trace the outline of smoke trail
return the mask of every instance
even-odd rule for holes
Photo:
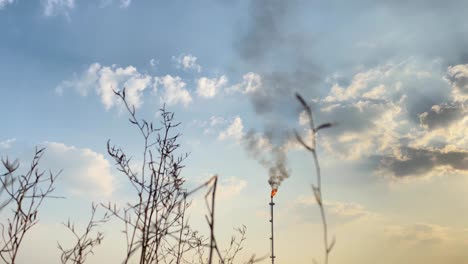
[[[264,167],[268,170],[269,176],[268,182],[272,189],[277,189],[281,185],[282,181],[290,177],[290,171],[287,164],[287,151],[284,145],[278,146],[272,144],[270,139],[264,135],[261,135],[250,130],[244,137],[243,142],[246,149],[249,154],[254,158]]]
[[[287,162],[286,153],[283,151],[276,151],[274,157],[274,161],[269,169],[269,178],[268,182],[272,188],[272,189],[276,189],[281,185],[282,181],[289,177],[289,172],[287,168]]]
[[[295,20],[302,9],[310,7],[308,1],[294,0],[252,0],[249,7],[250,13],[249,26],[238,39],[240,40],[234,44],[239,56],[251,70],[260,74],[262,78],[262,87],[249,95],[257,115],[266,115],[272,112],[277,115],[284,115],[284,108],[279,110],[278,105],[296,105],[293,94],[298,91],[306,97],[311,97],[317,94],[317,89],[310,89],[321,80],[321,71],[317,65],[313,48],[313,40],[306,34],[300,33],[297,28],[307,26]]]
[[[307,1],[297,0],[252,0],[250,4],[249,26],[238,39],[240,40],[235,43],[238,55],[251,70],[259,73],[262,79],[262,84],[260,88],[249,94],[250,99],[257,114],[263,122],[264,128],[262,135],[252,132],[247,133],[244,138],[244,144],[247,152],[268,170],[269,176],[268,182],[273,189],[278,188],[285,179],[289,177],[290,171],[288,167],[286,146],[289,139],[287,129],[291,121],[296,122],[298,114],[294,92],[299,91],[307,96],[317,91],[309,89],[320,80],[320,72],[314,62],[313,54],[311,50],[311,41],[301,34],[294,33],[296,23],[295,18]]]

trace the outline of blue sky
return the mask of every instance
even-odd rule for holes
[[[20,255],[20,263],[57,263],[59,254],[55,241],[69,239],[60,223],[70,218],[80,222],[87,218],[91,201],[125,201],[131,197],[126,180],[115,168],[106,150],[107,140],[123,146],[138,159],[141,142],[124,109],[111,90],[126,87],[129,101],[136,106],[139,117],[156,121],[163,102],[181,123],[181,150],[190,153],[183,172],[189,186],[195,186],[215,173],[220,175],[219,233],[227,239],[233,228],[245,223],[248,237],[242,257],[268,254],[268,172],[258,160],[268,157],[276,146],[287,155],[290,177],[283,182],[277,197],[277,263],[311,263],[312,257],[322,260],[319,213],[310,188],[313,178],[312,160],[290,136],[294,129],[310,139],[307,121],[294,97],[295,92],[300,92],[312,106],[316,120],[334,122],[338,125],[320,134],[318,140],[324,180],[324,193],[331,229],[338,241],[330,262],[369,263],[426,263],[457,263],[466,258],[468,206],[464,198],[468,184],[468,107],[468,22],[465,17],[468,4],[464,1],[346,1],[217,0],[186,1],[132,0],[0,0],[0,83],[2,119],[0,138],[0,154],[28,163],[35,145],[47,147],[42,166],[56,171],[64,169],[56,191],[68,199],[48,202],[43,210],[40,222]],[[119,261],[119,254],[109,254],[124,247],[116,230],[121,228],[116,221],[105,228],[109,237],[88,262]],[[193,216],[195,225],[205,229],[202,198],[194,197]],[[256,135],[257,144],[247,147],[248,135]],[[37,246],[33,241],[44,236],[51,242]]]

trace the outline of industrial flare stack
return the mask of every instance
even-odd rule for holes
[[[273,212],[275,203],[274,204],[273,198],[277,192],[277,190],[276,188],[271,190],[271,200],[269,204],[271,211],[270,209],[271,216],[270,220],[271,226],[271,238],[270,236],[271,244],[271,256],[270,256],[272,264],[274,264],[275,259],[276,257],[274,254],[274,214]]]

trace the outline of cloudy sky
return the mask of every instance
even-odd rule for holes
[[[268,163],[279,155],[289,174],[280,187],[276,199],[276,254],[278,263],[310,263],[323,258],[320,217],[310,186],[315,178],[312,158],[291,139],[292,130],[310,136],[304,113],[293,95],[298,91],[311,105],[317,122],[336,122],[337,126],[321,131],[317,138],[323,176],[323,191],[330,229],[337,242],[330,258],[330,263],[461,263],[468,258],[468,203],[466,197],[468,186],[468,46],[468,2],[463,0],[357,1],[207,0],[194,1],[126,0],[0,0],[0,85],[2,121],[0,137],[0,155],[20,159],[24,166],[30,162],[35,146],[47,147],[41,167],[63,172],[57,184],[57,193],[68,198],[49,201],[40,213],[41,222],[32,231],[20,253],[20,263],[59,263],[58,241],[70,241],[70,235],[61,224],[70,218],[80,224],[88,217],[91,202],[124,202],[132,198],[125,176],[117,171],[106,150],[106,141],[110,139],[138,158],[142,145],[138,132],[128,121],[128,114],[112,90],[126,87],[128,102],[134,105],[140,118],[157,121],[160,107],[164,104],[182,124],[179,128],[181,150],[190,154],[183,172],[189,188],[195,186],[215,173],[220,174],[220,184],[217,225],[221,245],[227,245],[233,228],[246,224],[248,237],[240,260],[269,254],[269,206]],[[120,232],[122,228],[116,220],[106,226],[106,239],[88,263],[118,263],[125,242]],[[192,220],[204,232],[203,199],[194,196]]]

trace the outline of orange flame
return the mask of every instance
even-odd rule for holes
[[[274,197],[276,194],[278,190],[275,188],[276,189],[272,189],[271,193],[271,197]]]

